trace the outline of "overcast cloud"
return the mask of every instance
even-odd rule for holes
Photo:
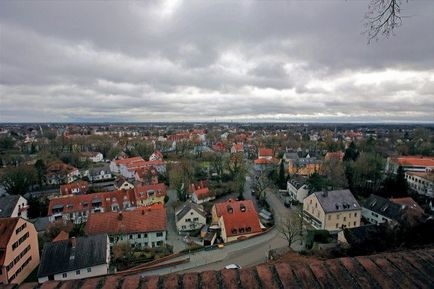
[[[161,2],[85,1],[26,1],[22,2],[2,1],[0,7],[0,122],[61,121],[193,121],[197,120],[310,121],[434,121],[434,4],[429,1],[411,1],[403,3],[403,14],[410,15],[392,38],[368,45],[363,30],[363,18],[368,5],[367,1],[196,1],[170,0]]]

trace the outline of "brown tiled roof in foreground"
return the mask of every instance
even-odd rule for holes
[[[50,288],[123,289],[152,289],[163,288],[172,289],[208,288],[212,289],[229,288],[277,288],[356,288],[360,289],[371,288],[434,288],[434,249],[419,250],[398,252],[356,257],[350,257],[320,261],[315,261],[309,264],[299,264],[277,263],[273,265],[262,264],[255,267],[238,270],[232,270],[210,271],[199,273],[173,274],[140,278],[140,274],[122,277],[118,276],[112,276],[82,280],[61,282],[51,281],[45,283],[41,286],[36,284],[24,284],[16,288],[37,288],[46,289]]]

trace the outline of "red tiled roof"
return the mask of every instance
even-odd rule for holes
[[[104,233],[111,234],[117,234],[136,233],[145,232],[162,231],[166,230],[167,223],[166,216],[166,208],[157,208],[153,209],[147,208],[139,208],[133,211],[113,212],[91,214],[86,224],[85,231],[88,235],[92,235]]]
[[[81,193],[86,193],[88,189],[88,182],[84,181],[81,180],[81,181],[73,183],[71,183],[63,185],[60,186],[60,191],[62,195],[65,195],[72,194],[72,190],[78,189]]]
[[[63,205],[63,213],[86,211],[90,210],[92,207],[92,201],[97,200],[101,200],[101,206],[107,211],[111,211],[111,204],[117,203],[120,209],[123,209],[123,203],[125,199],[131,202],[132,206],[136,204],[135,196],[133,190],[118,190],[118,191],[98,193],[89,194],[85,195],[69,195],[51,199],[49,203],[48,216],[51,216],[53,207]]]
[[[69,233],[66,232],[62,230],[52,241],[53,242],[61,241],[66,240],[70,239],[69,238]]]
[[[410,197],[406,197],[402,198],[392,198],[389,200],[397,204],[406,206],[406,209],[409,209],[420,215],[424,213],[424,210],[418,205],[416,201]]]
[[[401,166],[417,166],[434,167],[434,158],[432,157],[426,157],[408,156],[404,156],[402,157],[392,158],[392,161],[396,163]]]
[[[141,162],[145,160],[141,157],[131,157],[133,158],[129,158],[123,159],[115,160],[116,165],[118,165],[125,164],[125,165],[130,163]]]
[[[134,187],[134,191],[136,199],[137,200],[144,200],[148,198],[148,196],[147,192],[151,190],[153,190],[154,191],[156,196],[166,196],[167,193],[165,184],[163,183],[158,183],[160,184],[148,185],[137,185]],[[142,195],[141,193],[143,193],[143,197]]]
[[[339,152],[327,152],[325,156],[325,160],[329,160],[333,159],[338,160],[343,160],[344,154],[342,151],[337,151]]]
[[[171,274],[160,276],[151,276],[141,277],[139,272],[128,276],[114,275],[78,280],[60,281],[46,281],[42,286],[35,283],[24,283],[16,289],[40,288],[45,289],[54,288],[99,289],[109,289],[113,288],[132,289],[144,288],[148,289],[167,288],[171,289],[194,288],[247,288],[251,289],[272,288],[313,288],[337,288],[341,289],[380,288],[388,289],[403,288],[432,288],[433,281],[434,249],[424,249],[420,250],[405,251],[372,255],[331,259],[324,261],[313,261],[309,263],[281,262],[274,264],[264,264],[238,270],[227,270],[196,272],[181,274]]]
[[[254,205],[252,200],[236,201],[231,199],[225,202],[215,204],[216,208],[216,213],[218,217],[223,217],[226,233],[227,236],[243,235],[249,233],[258,233],[262,231],[260,225],[259,219]],[[239,228],[245,229],[249,227],[250,228],[249,232],[239,233]],[[242,207],[246,209],[244,211]]]
[[[244,145],[241,143],[235,143],[234,145],[233,143],[233,148],[235,151],[236,152],[244,152]]]
[[[264,148],[260,148],[259,151],[259,156],[264,157],[273,156],[273,152],[272,149]]]
[[[274,164],[274,160],[270,160],[262,158],[258,159],[256,159],[255,162],[255,164],[259,165],[268,164]]]
[[[209,191],[209,189],[207,188],[201,188],[203,189],[199,189],[193,192],[193,194],[195,194],[198,200],[201,200],[206,198],[210,196]]]

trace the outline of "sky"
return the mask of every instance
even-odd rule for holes
[[[168,0],[164,1],[4,1],[0,2],[0,122],[81,122],[212,121],[381,122],[434,122],[434,2],[421,0],[402,1],[403,23],[389,39],[381,39],[368,45],[363,19],[368,9],[368,1],[320,1],[286,0],[280,1]]]

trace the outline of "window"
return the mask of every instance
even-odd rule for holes
[[[196,217],[197,218],[193,218],[193,221],[198,221],[200,219]]]
[[[312,204],[312,198],[310,201],[310,204]]]
[[[356,222],[354,222],[354,226],[356,226]]]
[[[354,217],[357,217],[357,213],[354,213]]]
[[[328,219],[330,222],[331,218],[331,215],[328,215]]]
[[[89,274],[92,270],[93,269],[89,267],[88,269],[87,267],[87,271]]]
[[[340,227],[339,226],[338,222],[337,224],[336,222],[336,228]]]
[[[76,270],[76,275],[80,275],[80,270]]]
[[[315,208],[317,208],[317,203],[315,203]]]
[[[62,276],[62,278],[67,278],[67,273],[63,273]]]
[[[163,233],[161,232],[157,232],[156,235],[158,237],[162,237],[163,235]]]
[[[146,232],[144,235],[144,238],[147,238],[148,236]]]
[[[186,226],[184,225],[182,225],[182,229],[186,229]]]
[[[346,221],[346,217],[344,217],[343,219],[344,223]]]
[[[191,220],[192,219],[188,218],[184,221],[189,222],[191,222]]]
[[[129,235],[129,239],[133,239],[133,235]]]
[[[336,217],[338,221],[340,217],[340,216],[339,213]]]

